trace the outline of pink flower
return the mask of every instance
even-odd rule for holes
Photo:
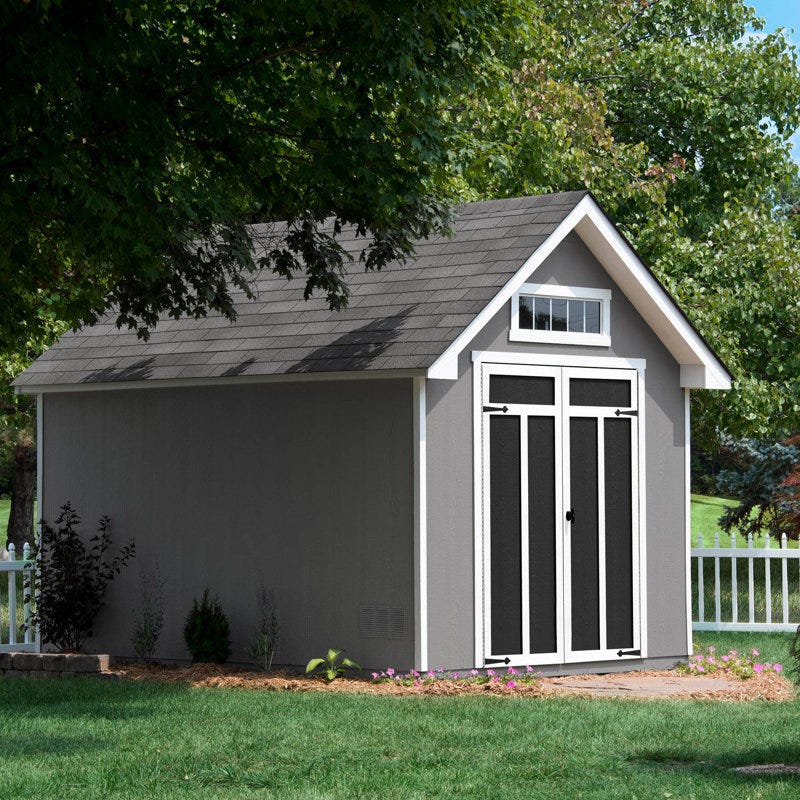
[[[517,684],[515,681],[511,680],[512,681],[508,681],[506,685],[510,688],[514,688],[518,685]]]
[[[706,649],[708,649],[708,652],[712,653],[715,652],[715,648],[714,646],[710,646]]]
[[[471,673],[473,676],[477,676],[479,674],[477,669],[473,669],[472,668]]]
[[[755,673],[759,674],[763,672],[765,668],[765,664],[755,664],[753,668]]]
[[[515,668],[510,666],[507,671],[509,675],[517,675],[520,673]]]
[[[391,676],[395,674],[395,670],[393,668],[389,668],[386,670],[386,674],[391,677]]]
[[[457,672],[453,674],[453,680],[459,680],[459,676],[460,677],[458,672]]]
[[[777,673],[781,673],[782,671],[782,665],[779,663],[775,663],[773,666],[774,671]]]
[[[757,649],[753,649],[751,652],[752,656],[757,657],[760,655],[759,651]]]
[[[696,667],[697,671],[701,673],[705,673],[705,668],[701,665],[698,664]]]
[[[738,652],[739,651],[731,649],[729,654],[732,656],[734,656],[738,655]]]
[[[430,670],[426,673],[426,677],[430,678],[434,678],[436,673],[432,670]]]
[[[418,680],[415,680],[413,683],[414,686],[419,687],[421,684],[422,683]]]
[[[494,683],[498,683],[499,681],[499,677],[496,676],[492,678],[492,682]]]
[[[533,671],[533,667],[529,665],[525,667],[527,672],[531,672]]]
[[[415,677],[419,677],[420,673],[415,670],[411,670],[410,674],[414,676]]]
[[[379,675],[377,672],[372,672],[372,678],[374,679],[378,679]]]
[[[489,668],[486,672],[487,676],[493,676],[496,674],[494,670],[490,669]]]

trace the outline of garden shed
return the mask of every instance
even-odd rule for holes
[[[138,557],[113,583],[91,647],[129,657],[131,616],[138,602],[141,569],[157,566],[165,579],[165,628],[158,656],[187,659],[180,630],[192,601],[207,586],[220,597],[232,623],[234,660],[245,661],[259,583],[274,591],[280,629],[277,662],[298,665],[334,646],[367,668],[457,669],[530,664],[546,672],[623,670],[672,665],[691,650],[689,562],[689,391],[730,388],[730,373],[588,192],[567,193],[465,204],[458,210],[454,235],[419,241],[414,258],[375,273],[350,270],[351,303],[345,311],[330,311],[322,300],[302,301],[302,287],[269,273],[257,278],[255,300],[239,296],[236,324],[219,317],[161,321],[146,343],[108,320],[63,338],[16,380],[17,392],[38,395],[39,490],[44,518],[52,520],[67,499],[80,511],[87,529],[103,513],[112,518],[116,543],[135,537]],[[358,254],[364,241],[345,231],[343,245]]]

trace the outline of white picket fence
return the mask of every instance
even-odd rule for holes
[[[38,630],[34,630],[32,623],[32,603],[31,588],[34,584],[35,560],[32,556],[30,546],[25,542],[21,561],[16,559],[15,545],[10,544],[8,548],[8,560],[0,560],[0,580],[3,573],[7,573],[7,596],[2,598],[3,606],[0,612],[7,627],[6,642],[2,637],[5,626],[0,627],[0,652],[40,652],[40,639]],[[20,632],[18,625],[18,588],[23,591],[23,618]]]
[[[731,535],[730,546],[720,546],[719,533],[715,534],[713,547],[704,547],[701,532],[697,537],[697,545],[690,550],[695,572],[696,613],[692,623],[693,630],[732,631],[757,631],[794,632],[800,624],[800,549],[789,549],[785,533],[781,538],[780,547],[772,548],[769,535],[765,536],[764,547],[755,548],[752,535],[748,536],[747,547],[737,547],[736,535]],[[741,594],[739,584],[738,568],[740,560],[746,560],[747,585],[741,588],[747,597],[747,620],[740,620],[739,605]],[[713,619],[706,619],[706,565],[713,566]],[[771,563],[780,560],[780,609],[773,613],[773,587]],[[721,568],[727,561],[729,567],[721,580]],[[723,593],[725,597],[725,614],[723,619]]]

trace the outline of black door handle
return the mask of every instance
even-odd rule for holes
[[[571,509],[566,512],[566,520],[574,524],[575,518],[575,513],[573,509]]]

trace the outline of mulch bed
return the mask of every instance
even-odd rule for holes
[[[237,688],[253,690],[309,692],[337,692],[403,696],[414,695],[460,696],[467,695],[490,695],[539,697],[591,695],[591,686],[585,690],[557,685],[558,678],[543,677],[530,684],[522,683],[510,688],[501,683],[479,684],[441,679],[419,686],[404,686],[393,683],[377,683],[361,678],[343,678],[327,684],[321,677],[306,677],[294,673],[274,672],[267,674],[226,665],[198,664],[190,666],[152,665],[115,665],[108,674],[134,681],[146,681],[214,688]],[[687,680],[687,691],[678,693],[648,697],[635,694],[636,699],[706,699],[732,702],[755,700],[782,701],[793,700],[796,695],[794,686],[781,675],[763,673],[748,680],[732,679],[726,688],[719,688],[712,677],[708,677],[709,689],[701,687],[706,678],[694,676]],[[638,678],[666,678],[673,682],[688,677],[671,670],[626,673],[606,676],[615,682]],[[569,683],[596,681],[597,675],[569,676]]]

